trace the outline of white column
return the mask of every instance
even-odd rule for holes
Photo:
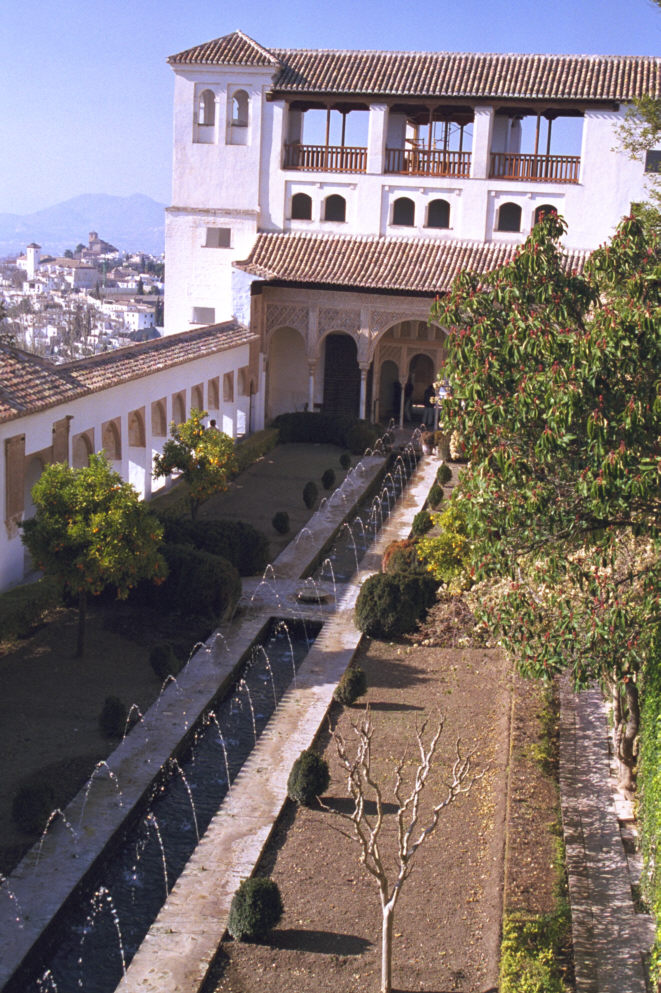
[[[403,429],[404,423],[405,397],[405,390],[407,378],[400,379],[400,402],[399,423],[399,427]]]
[[[374,174],[383,174],[384,170],[388,114],[388,108],[386,104],[371,104],[369,114],[368,142],[367,159],[367,173]]]
[[[308,411],[314,412],[315,381],[316,362],[308,361],[309,379],[308,402]]]
[[[369,367],[369,363],[359,363],[360,373],[360,390],[359,413],[359,417],[364,420],[366,416],[366,380]]]
[[[494,115],[494,108],[490,106],[482,106],[474,108],[473,145],[471,159],[471,178],[487,179],[489,175],[490,169],[490,160]]]

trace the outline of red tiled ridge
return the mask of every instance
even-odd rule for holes
[[[280,49],[267,50],[239,31],[169,57],[169,64],[248,65],[274,66],[274,96],[291,94],[335,94],[461,98],[537,99],[600,101],[630,101],[644,95],[661,99],[661,58],[650,56],[367,51]]]
[[[474,242],[444,239],[392,238],[373,236],[328,235],[301,233],[263,233],[258,236],[248,259],[233,263],[236,267],[266,280],[374,289],[396,290],[432,294],[449,290],[456,275],[464,269],[480,272],[487,272],[509,261],[520,246],[515,244]],[[567,267],[581,269],[590,252],[567,253]]]
[[[33,413],[82,396],[115,386],[199,358],[254,341],[256,336],[242,325],[233,321],[172,335],[151,341],[132,345],[99,355],[55,366],[47,360],[10,346],[0,345],[0,422],[7,421],[28,413]]]

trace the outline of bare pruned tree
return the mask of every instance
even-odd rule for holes
[[[395,907],[405,881],[411,874],[415,857],[419,849],[436,828],[442,812],[463,793],[467,793],[483,774],[471,775],[472,752],[462,757],[459,739],[455,745],[455,758],[442,800],[422,817],[420,809],[421,798],[444,726],[442,717],[428,744],[424,741],[428,720],[415,730],[419,761],[413,782],[408,788],[405,784],[405,755],[397,764],[394,776],[394,795],[396,803],[397,849],[395,862],[396,874],[394,880],[389,878],[380,846],[380,836],[384,821],[384,804],[382,790],[372,771],[372,739],[375,732],[368,706],[360,722],[351,725],[357,737],[356,755],[350,755],[345,739],[337,729],[332,732],[338,755],[347,775],[347,791],[355,806],[351,814],[322,805],[353,825],[353,833],[345,835],[360,844],[360,861],[378,883],[382,910],[381,993],[390,993],[392,986],[392,939]],[[374,805],[375,813],[367,815],[367,803]]]

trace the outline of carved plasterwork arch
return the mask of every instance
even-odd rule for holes
[[[285,326],[299,332],[306,342],[309,323],[309,312],[306,306],[287,304],[268,304],[266,308],[266,335],[270,338],[276,330]]]

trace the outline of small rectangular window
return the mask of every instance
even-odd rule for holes
[[[231,248],[231,228],[207,227],[206,232],[206,241],[204,247],[221,248]]]
[[[215,321],[215,308],[205,307],[194,307],[192,314],[192,323],[199,324],[213,324]]]
[[[645,173],[661,173],[661,150],[649,150],[646,152],[645,167]]]

